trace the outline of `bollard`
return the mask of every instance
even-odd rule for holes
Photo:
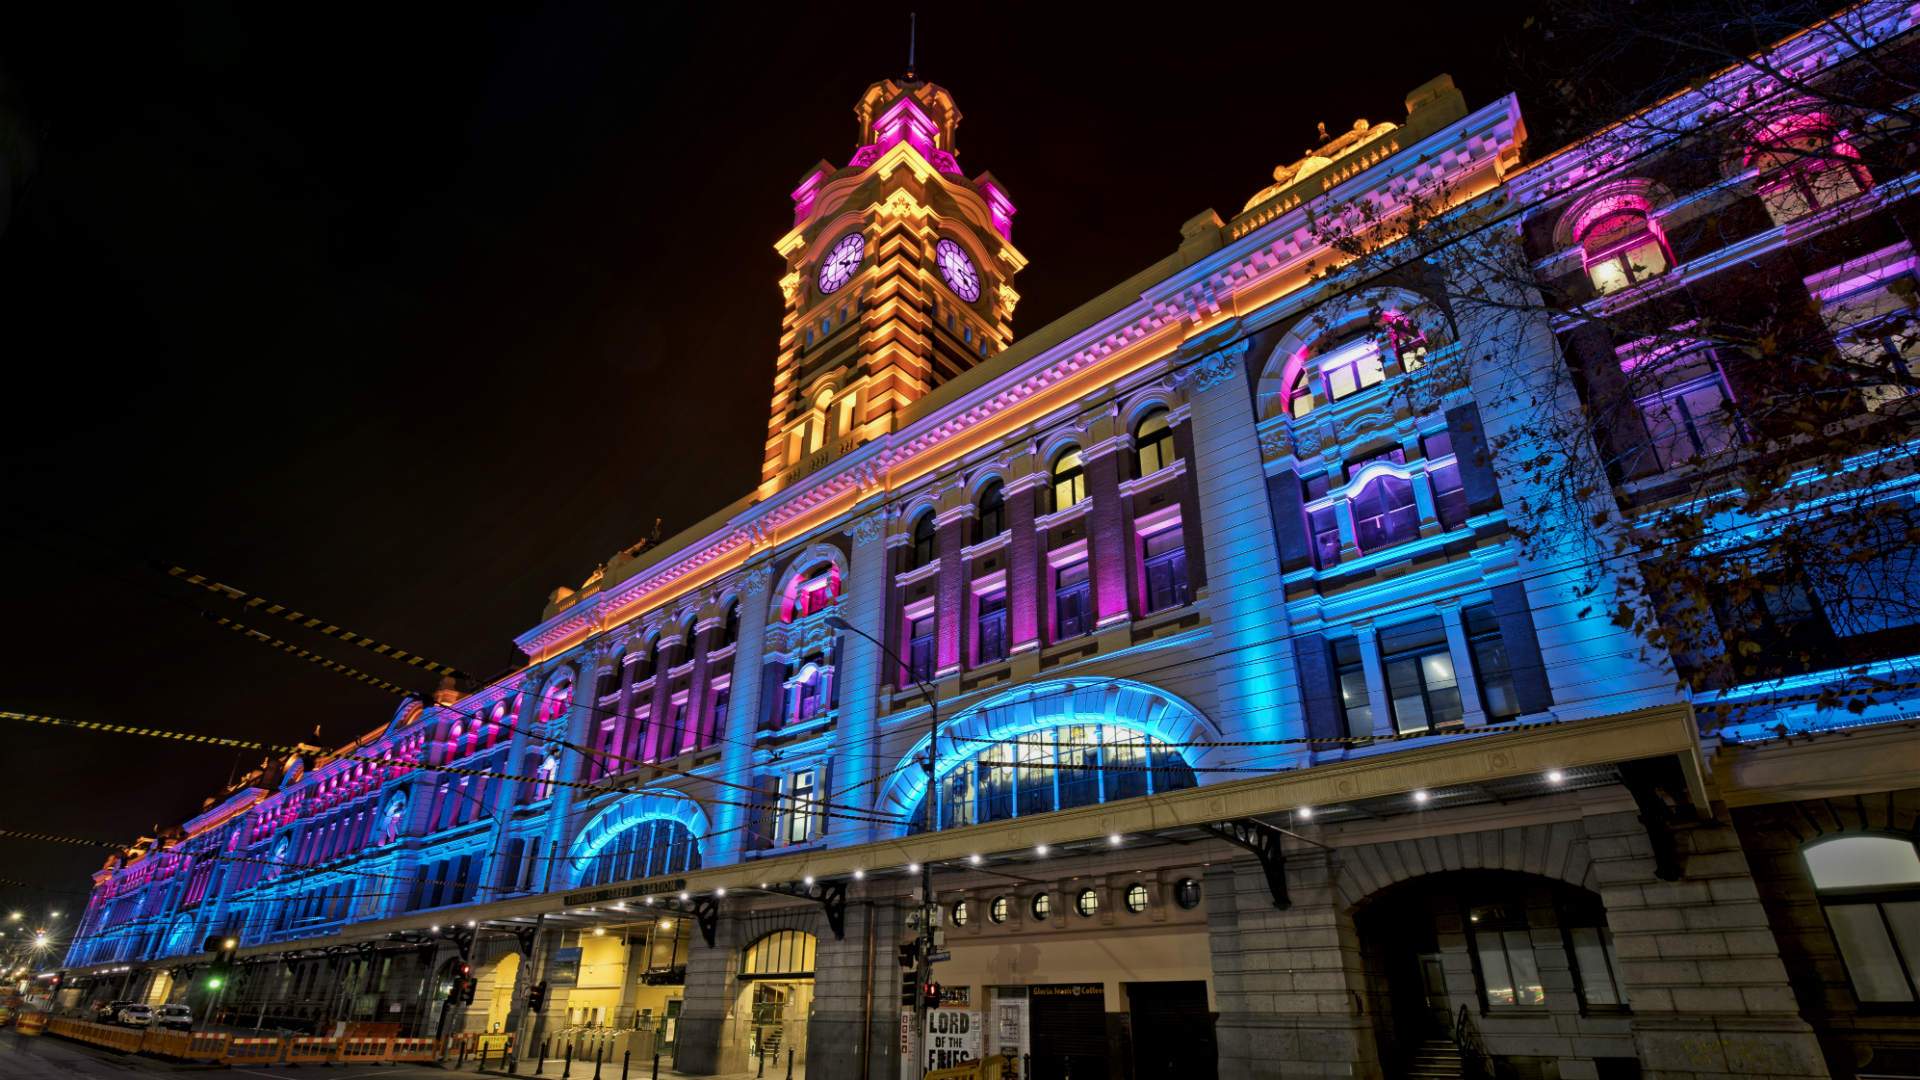
[[[604,1058],[604,1041],[596,1045],[595,1052],[595,1064],[593,1080],[601,1080],[601,1072],[602,1062]]]
[[[464,1063],[467,1051],[467,1043],[463,1038],[460,1043],[458,1055],[456,1063],[456,1070],[464,1067]]]
[[[566,1047],[566,1051],[561,1080],[570,1080],[570,1070],[573,1057],[574,1047],[570,1040]]]
[[[486,1070],[488,1057],[490,1052],[490,1048],[487,1044],[483,1043],[480,1048],[480,1053],[478,1061],[477,1070],[483,1072]]]
[[[651,1080],[659,1080],[659,1072],[660,1054],[656,1049],[653,1058]]]
[[[1021,1077],[1031,1077],[1031,1053],[1021,1055],[1023,1063],[1021,1073]]]
[[[623,1052],[623,1057],[621,1073],[621,1080],[628,1080],[628,1070],[630,1063],[631,1053],[629,1049]]]
[[[787,1057],[787,1067],[786,1080],[793,1080],[794,1052],[793,1048],[789,1046]]]
[[[765,1059],[764,1046],[757,1048],[758,1068],[756,1074],[756,1078],[764,1078],[764,1073]]]

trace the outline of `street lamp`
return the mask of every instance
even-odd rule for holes
[[[935,830],[935,774],[939,726],[937,699],[929,686],[913,674],[912,668],[882,641],[853,626],[838,614],[829,614],[824,621],[828,627],[856,634],[874,645],[899,669],[905,670],[929,708],[930,724],[930,739],[928,752],[922,764],[927,780],[925,796],[925,832],[930,836]],[[915,999],[917,1023],[924,1039],[928,1011],[925,989],[932,981],[932,954],[935,942],[934,926],[938,910],[932,887],[932,860],[920,861],[921,888],[923,901]]]

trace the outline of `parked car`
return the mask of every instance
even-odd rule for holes
[[[143,1003],[130,1003],[120,1009],[116,1016],[117,1022],[122,1025],[144,1027],[153,1023],[154,1011],[151,1006]]]
[[[120,1010],[135,1003],[132,999],[117,999],[112,1001],[95,1002],[92,1007],[95,1020],[105,1023],[117,1023]]]
[[[185,1031],[192,1028],[192,1014],[189,1005],[178,1003],[161,1005],[154,1015],[153,1024],[162,1028]]]

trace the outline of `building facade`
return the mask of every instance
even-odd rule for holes
[[[922,864],[933,865],[942,947],[937,1055],[1010,1049],[1030,1056],[1032,1076],[1399,1076],[1420,1063],[1538,1078],[1920,1075],[1920,878],[1912,620],[1832,618],[1798,669],[1750,677],[1607,617],[1635,577],[1596,570],[1592,533],[1641,528],[1771,435],[1738,412],[1739,380],[1763,377],[1701,346],[1652,363],[1621,312],[1682,326],[1765,285],[1843,346],[1912,361],[1916,220],[1911,146],[1821,171],[1760,153],[1704,170],[1677,121],[1623,155],[1606,138],[1540,154],[1512,97],[1472,110],[1444,75],[1412,91],[1396,123],[1359,124],[1276,173],[1239,214],[1188,219],[1176,251],[1051,325],[1015,338],[1015,203],[999,179],[960,171],[954,97],[915,78],[877,82],[856,103],[860,143],[848,163],[819,162],[795,188],[767,442],[759,487],[678,536],[618,553],[518,639],[527,664],[507,679],[409,701],[357,742],[268,761],[192,820],[107,861],[67,960],[68,998],[168,994],[235,1021],[328,1032],[341,1022],[394,1022],[411,1032],[506,1031],[540,1042],[639,1031],[685,1073],[740,1071],[770,1052],[822,1077],[904,1076],[901,974]],[[1661,373],[1634,416],[1581,436],[1603,472],[1604,523],[1552,507],[1516,455],[1637,367]],[[1453,242],[1523,253],[1527,279],[1474,275],[1475,259],[1379,260],[1327,230],[1328,208],[1367,206],[1377,222],[1419,205],[1494,222]],[[1856,8],[1861,33],[1783,42],[1772,56],[1811,79],[1872,57],[1914,57],[1913,4]],[[1858,408],[1896,451],[1916,437],[1904,394],[1882,391]],[[1911,502],[1910,462],[1896,457],[1878,491]],[[1715,85],[1655,108],[1712,114]],[[1826,697],[1866,682],[1880,689],[1856,710]],[[1792,132],[1838,141],[1835,122],[1812,118]],[[1860,126],[1848,146],[1890,138]]]

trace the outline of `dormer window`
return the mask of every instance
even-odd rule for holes
[[[1608,295],[1666,272],[1672,261],[1664,238],[1645,205],[1615,205],[1581,224],[1577,238],[1582,248],[1584,267],[1597,293]]]
[[[1836,205],[1870,188],[1872,181],[1868,171],[1859,163],[1857,153],[1828,118],[1816,114],[1793,117],[1772,126],[1758,138],[1747,156],[1747,165],[1757,171],[1757,187],[1768,213],[1778,225]]]

